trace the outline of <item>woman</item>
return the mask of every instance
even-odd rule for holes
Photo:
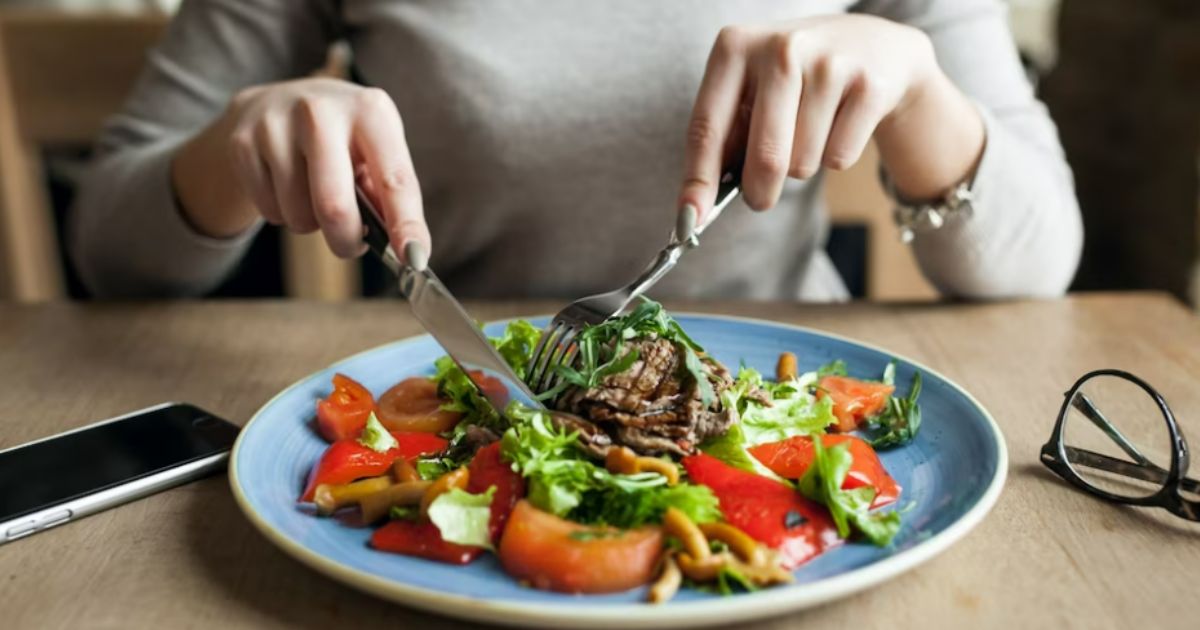
[[[72,250],[85,282],[99,295],[202,294],[229,273],[264,220],[300,232],[322,231],[333,253],[348,258],[364,252],[353,191],[356,178],[377,198],[395,247],[419,267],[427,262],[462,296],[581,295],[618,286],[642,269],[679,219],[684,226],[709,211],[722,170],[740,162],[744,197],[705,233],[702,245],[656,288],[656,296],[829,300],[845,298],[846,290],[822,250],[828,225],[820,205],[821,171],[851,166],[872,138],[878,146],[889,185],[905,209],[932,202],[947,216],[939,230],[918,220],[912,245],[924,273],[945,294],[977,298],[1056,295],[1066,289],[1077,264],[1082,234],[1072,184],[1052,123],[1024,79],[998,0],[744,0],[699,4],[685,0],[564,3],[546,1],[198,0],[184,4],[122,113],[109,124],[72,220]],[[350,43],[358,83],[306,77],[339,37]],[[937,200],[970,197],[969,205]]]

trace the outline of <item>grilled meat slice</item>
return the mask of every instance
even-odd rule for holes
[[[628,446],[640,454],[651,455],[670,453],[681,455],[691,454],[704,439],[725,433],[736,420],[736,412],[722,408],[719,395],[733,383],[727,368],[710,358],[702,356],[702,364],[717,396],[705,406],[699,389],[684,365],[683,352],[675,342],[657,337],[648,337],[626,343],[627,351],[638,351],[638,359],[628,370],[604,377],[598,387],[569,389],[555,402],[557,408],[585,420],[611,438],[611,442]]]

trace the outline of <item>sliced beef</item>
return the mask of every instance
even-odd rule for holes
[[[736,412],[722,408],[719,394],[732,384],[732,377],[724,366],[706,356],[701,359],[716,395],[707,406],[703,404],[700,390],[685,367],[683,351],[674,342],[660,338],[645,338],[626,343],[627,351],[636,350],[639,358],[627,371],[605,377],[598,387],[568,389],[555,403],[556,408],[586,422],[610,439],[610,443],[623,444],[642,454],[653,455],[668,453],[690,455],[704,439],[725,433],[736,420]],[[594,432],[590,438],[590,452],[608,448],[600,445]]]

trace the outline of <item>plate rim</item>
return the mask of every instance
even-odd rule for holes
[[[258,408],[242,428],[231,450],[228,467],[229,482],[239,509],[264,537],[302,564],[344,584],[398,604],[447,617],[511,626],[562,627],[565,617],[571,626],[581,628],[610,628],[615,621],[627,628],[665,628],[705,626],[771,617],[808,608],[858,593],[923,564],[952,546],[982,522],[998,500],[1008,475],[1007,443],[999,426],[986,407],[960,384],[924,364],[870,343],[806,326],[753,317],[687,311],[673,312],[673,317],[690,317],[780,327],[856,345],[893,357],[939,378],[968,400],[980,412],[995,442],[996,470],[982,495],[967,511],[943,531],[900,552],[851,571],[805,584],[803,588],[768,589],[727,598],[692,601],[660,607],[643,603],[593,605],[582,602],[558,603],[512,601],[469,597],[398,582],[351,567],[313,551],[276,528],[253,508],[241,487],[237,464],[244,439],[254,422],[279,399],[330,368],[382,350],[416,343],[431,336],[425,332],[353,353],[297,379]],[[487,321],[484,326],[553,317],[546,313]]]

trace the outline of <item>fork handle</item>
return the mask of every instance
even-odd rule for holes
[[[740,168],[736,168],[727,171],[722,175],[712,209],[708,212],[703,221],[697,224],[693,216],[684,217],[673,235],[673,242],[684,242],[694,246],[698,244],[698,238],[719,216],[722,212],[740,193]]]
[[[671,238],[666,247],[661,250],[656,258],[636,280],[628,286],[628,298],[622,306],[622,310],[632,301],[648,290],[677,264],[686,248],[698,245],[698,237],[740,193],[740,182],[739,169],[726,172],[722,177],[712,211],[708,215],[705,221],[694,228],[689,236],[681,239],[679,234],[673,232]]]

